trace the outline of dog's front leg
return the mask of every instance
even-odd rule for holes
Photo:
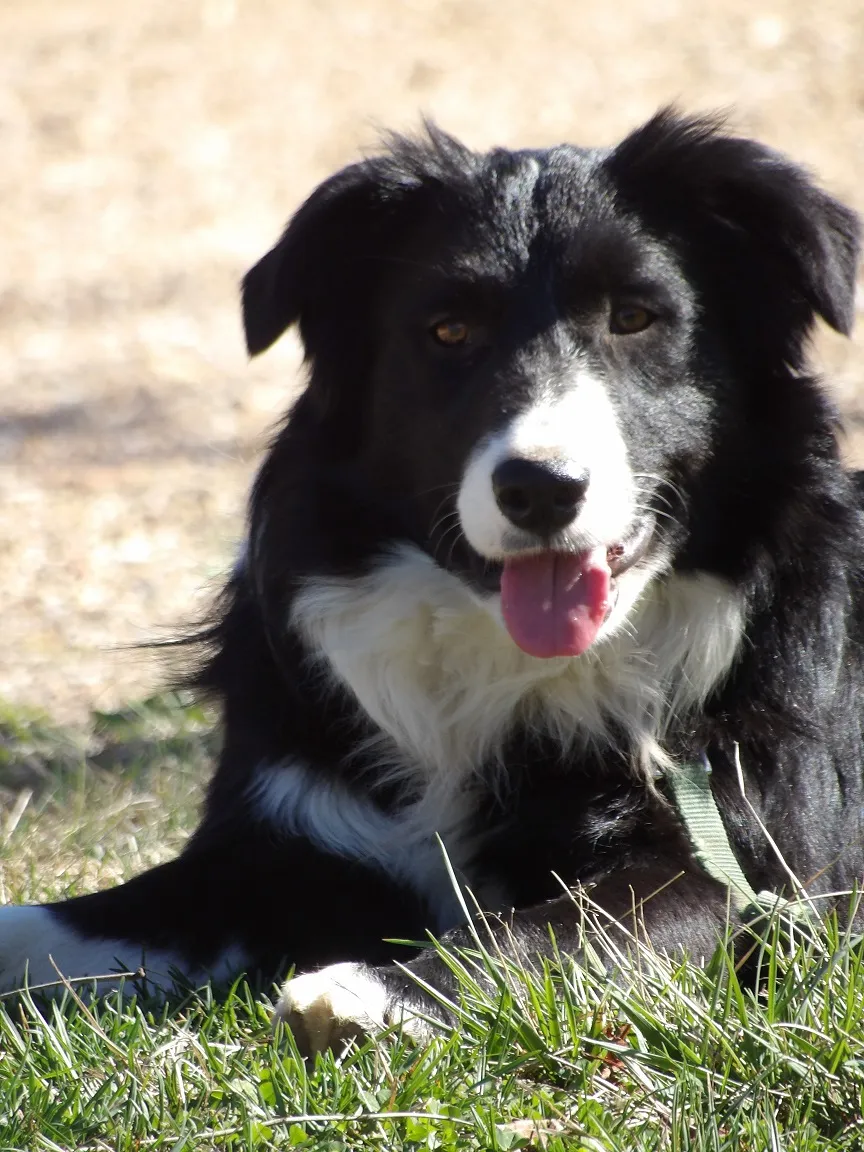
[[[456,1023],[446,1005],[459,1003],[458,981],[436,950],[430,949],[404,965],[375,967],[356,963],[341,963],[295,977],[284,985],[275,1014],[293,1031],[300,1050],[308,1054],[393,1025],[412,1038],[424,1040],[434,1033],[436,1020],[445,1025]],[[615,942],[615,955],[625,957],[635,939],[648,940],[656,951],[702,961],[711,955],[722,938],[728,919],[728,894],[723,886],[697,870],[680,876],[680,867],[652,865],[642,870],[617,873],[593,886],[589,895],[602,930]],[[477,953],[477,940],[489,954],[530,966],[560,954],[579,957],[588,925],[579,896],[567,896],[505,916],[486,916],[471,927],[459,927],[442,937],[444,948]],[[482,974],[472,967],[472,977],[482,980]],[[608,965],[613,966],[613,954],[610,950]]]
[[[71,980],[101,978],[101,990],[117,984],[118,974],[143,971],[149,985],[170,989],[176,982],[200,984],[209,978],[227,979],[249,970],[273,980],[293,964],[302,970],[353,957],[376,965],[410,952],[386,939],[421,939],[425,917],[421,904],[411,893],[379,872],[322,851],[300,838],[278,838],[264,827],[239,825],[200,833],[180,857],[140,875],[120,886],[55,904],[0,907],[0,992],[35,984],[63,988],[61,975]]]

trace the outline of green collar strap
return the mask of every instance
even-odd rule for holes
[[[810,920],[807,910],[801,901],[787,900],[770,891],[757,893],[749,883],[732,848],[718,809],[710,784],[711,766],[704,752],[699,760],[675,767],[665,776],[699,864],[713,878],[728,888],[732,907],[743,919],[750,921],[782,913],[798,921]]]

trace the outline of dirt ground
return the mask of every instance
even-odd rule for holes
[[[472,144],[610,143],[670,99],[691,110],[730,109],[735,125],[801,158],[837,193],[864,211],[864,4],[859,0],[720,0],[712,6],[679,0],[604,3],[564,0],[138,0],[0,0],[0,621],[0,698],[39,707],[72,722],[148,691],[158,682],[158,662],[123,647],[161,634],[196,613],[236,547],[246,489],[268,430],[298,383],[298,355],[290,339],[252,366],[244,360],[236,303],[236,284],[314,183],[373,144],[380,126],[412,128],[424,111]],[[864,320],[853,344],[822,333],[817,348],[850,421],[850,454],[864,457]]]

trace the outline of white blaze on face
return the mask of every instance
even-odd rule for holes
[[[519,416],[505,429],[480,445],[466,470],[457,502],[464,535],[475,550],[488,559],[503,560],[500,606],[504,623],[513,641],[527,654],[542,658],[579,656],[596,642],[615,611],[612,578],[607,549],[624,541],[632,531],[635,511],[634,483],[623,438],[608,393],[595,375],[582,371],[563,395],[545,397]],[[556,470],[575,478],[587,478],[587,492],[572,523],[556,533],[553,546],[537,547],[541,543],[513,526],[497,505],[492,481],[497,465],[513,457],[553,464]]]
[[[573,551],[614,544],[625,536],[632,525],[635,513],[635,491],[625,445],[611,401],[601,380],[583,369],[563,395],[544,398],[514,419],[506,429],[481,443],[470,460],[463,477],[457,503],[462,528],[470,546],[487,559],[500,560],[513,551],[506,543],[517,531],[497,506],[492,481],[496,466],[512,457],[553,462],[561,471],[576,477],[588,475],[587,495],[573,523],[561,535]]]

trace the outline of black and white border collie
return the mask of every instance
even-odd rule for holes
[[[677,766],[707,755],[715,799],[751,886],[781,892],[788,876],[759,821],[814,897],[851,888],[863,877],[864,538],[857,480],[838,461],[836,412],[806,365],[806,343],[816,315],[847,335],[854,320],[857,218],[781,155],[708,121],[661,113],[614,148],[474,152],[435,129],[339,172],[316,190],[243,284],[247,346],[255,356],[298,323],[310,377],[264,461],[251,495],[247,543],[208,632],[195,687],[221,701],[225,743],[197,831],[180,857],[117,888],[43,907],[6,908],[0,918],[2,985],[70,978],[143,967],[157,984],[176,968],[192,979],[295,967],[277,1008],[309,1050],[432,1008],[413,976],[447,992],[447,969],[433,950],[410,956],[395,940],[470,941],[438,842],[508,948],[528,957],[550,950],[550,925],[562,951],[578,949],[580,906],[559,885],[583,885],[613,919],[637,909],[656,949],[704,957],[727,927],[728,891],[699,866],[667,786]],[[749,809],[734,774],[736,748],[743,766]]]

